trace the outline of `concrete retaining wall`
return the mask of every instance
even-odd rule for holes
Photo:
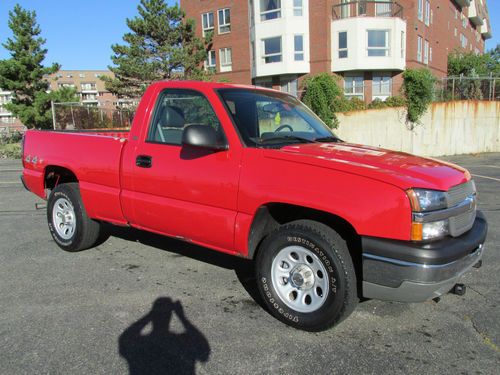
[[[472,101],[456,101],[443,103],[433,103],[421,120],[422,124],[410,131],[405,123],[406,112],[404,108],[390,108],[375,110],[367,110],[338,114],[340,125],[335,132],[339,137],[348,142],[366,144],[410,153],[423,156],[433,156],[493,152],[500,152],[500,102]]]

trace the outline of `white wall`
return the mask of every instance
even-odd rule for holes
[[[340,138],[348,142],[363,144],[401,151],[423,156],[435,156],[490,152],[500,152],[500,102],[472,101],[456,101],[444,103],[433,103],[421,120],[422,124],[417,126],[411,131],[405,123],[406,113],[404,108],[389,108],[377,110],[356,111],[337,115],[341,124],[335,132]]]
[[[360,70],[404,70],[406,65],[406,46],[403,54],[401,54],[401,33],[403,31],[406,39],[406,22],[398,17],[353,17],[337,20],[333,20],[331,29],[332,35],[332,71],[336,72]],[[383,57],[378,57],[368,56],[367,48],[368,46],[367,30],[389,30],[390,50],[389,56]],[[338,33],[347,31],[347,37],[348,57],[339,59],[338,48]]]

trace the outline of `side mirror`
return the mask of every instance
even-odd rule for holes
[[[221,143],[218,139],[217,132],[213,127],[205,125],[196,124],[192,124],[185,127],[183,131],[182,138],[182,145],[185,146],[195,147],[208,149],[216,151],[227,150],[227,144]]]

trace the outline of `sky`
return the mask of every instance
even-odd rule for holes
[[[133,18],[137,13],[137,6],[140,0],[0,0],[0,42],[4,43],[11,34],[7,24],[9,12],[17,2],[25,9],[35,10],[37,14],[37,20],[42,30],[42,35],[47,41],[45,46],[48,50],[45,62],[46,66],[56,61],[62,65],[62,69],[77,70],[107,69],[111,62],[110,58],[112,54],[111,45],[122,42],[122,36],[128,29],[125,22],[126,18]],[[493,48],[500,43],[500,0],[488,0],[488,4],[493,34],[493,38],[487,40],[487,49]],[[0,45],[0,59],[10,58],[8,52]],[[177,0],[168,0],[171,5]]]
[[[36,11],[37,19],[42,31],[41,36],[47,40],[45,46],[48,50],[44,64],[49,65],[54,62],[61,64],[63,69],[72,70],[94,70],[107,69],[107,66],[112,64],[111,59],[112,52],[111,45],[117,43],[122,43],[122,37],[128,30],[126,23],[126,18],[133,18],[137,13],[137,6],[140,0],[0,0],[0,43],[5,43],[6,39],[12,35],[11,31],[8,27],[8,12],[13,9],[16,3],[20,4],[23,8]],[[0,59],[10,58],[9,53],[0,45]],[[168,0],[169,4],[173,4],[176,0]]]

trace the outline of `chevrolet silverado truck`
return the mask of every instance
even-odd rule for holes
[[[216,83],[172,81],[155,83],[148,88],[139,105],[130,132],[27,131],[23,143],[23,183],[28,190],[47,201],[47,217],[50,233],[59,247],[72,252],[90,248],[98,241],[103,223],[132,227],[191,242],[218,251],[255,261],[256,282],[266,307],[276,318],[296,328],[312,331],[326,330],[348,316],[362,297],[394,301],[417,302],[435,298],[454,289],[463,274],[481,263],[487,229],[485,218],[476,207],[476,188],[469,172],[461,167],[440,161],[342,141],[309,109],[293,96],[264,88]]]

